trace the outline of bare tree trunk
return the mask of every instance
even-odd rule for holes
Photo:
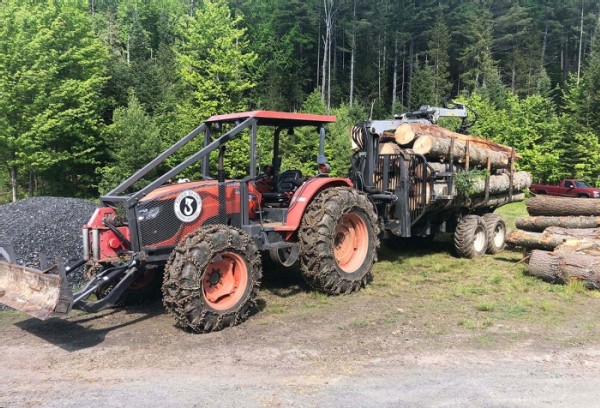
[[[322,67],[321,92],[321,101],[326,102],[326,92],[328,96],[327,104],[329,110],[330,75],[331,67],[330,60],[331,52],[330,50],[332,42],[332,33],[335,9],[334,8],[334,0],[323,0],[324,10],[325,15],[324,19],[325,23],[325,36],[323,40],[324,45]]]
[[[581,69],[582,52],[583,34],[583,3],[582,1],[581,12],[580,30],[579,43],[578,59],[577,78],[577,85],[579,85]]]
[[[16,167],[10,167],[9,171],[10,173],[11,183],[12,197],[12,201],[15,202],[17,201],[17,171]]]
[[[548,28],[548,24],[546,23],[543,37],[542,50],[541,54],[541,58],[540,62],[541,64],[541,68],[543,68],[544,67],[545,55],[547,44]]]
[[[398,34],[396,31],[394,39],[394,64],[393,69],[392,92],[392,114],[396,114],[397,94],[397,79],[398,57]]]
[[[28,197],[33,197],[35,190],[35,175],[34,171],[30,171],[29,174]]]
[[[350,106],[353,106],[354,94],[354,75],[355,65],[356,43],[356,0],[354,0],[353,5],[353,21],[352,25],[351,46],[351,54],[350,77],[350,89],[349,102]]]

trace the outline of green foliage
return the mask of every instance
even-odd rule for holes
[[[478,191],[475,188],[476,183],[480,180],[486,177],[488,174],[487,170],[483,169],[474,169],[467,171],[460,171],[455,174],[454,181],[458,195],[465,198],[469,198]]]
[[[102,177],[99,188],[101,193],[108,192],[149,162],[166,148],[161,139],[160,131],[152,118],[147,115],[145,110],[132,91],[129,96],[128,107],[116,109],[113,116],[113,123],[105,129],[105,138],[110,159],[110,162],[99,170]],[[146,184],[143,179],[132,187],[138,189]],[[148,176],[157,175],[153,173]]]
[[[22,174],[31,174],[30,180],[38,179],[45,193],[80,194],[93,183],[93,178],[89,177],[98,161],[100,113],[103,103],[99,96],[102,87],[106,80],[107,50],[90,29],[90,21],[87,15],[69,3],[25,4],[5,1],[0,10],[0,163],[4,169],[13,169]],[[35,185],[29,184],[29,192],[34,193]]]

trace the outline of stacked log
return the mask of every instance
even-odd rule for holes
[[[424,203],[429,204],[433,196],[455,197],[454,201],[450,205],[466,205],[471,207],[473,203],[489,202],[488,206],[493,207],[495,203],[505,203],[524,199],[520,192],[528,188],[533,182],[528,172],[515,172],[514,161],[520,157],[513,148],[479,137],[460,134],[435,125],[420,123],[403,123],[395,129],[382,132],[379,136],[379,155],[397,155],[407,151],[422,154],[427,160],[428,166],[420,165],[415,169],[415,177],[421,179],[435,179],[432,183],[413,192],[412,205],[420,206]],[[458,182],[448,182],[448,178],[439,174],[466,174],[469,186],[465,188],[465,183],[461,183],[462,190],[457,191]],[[375,175],[376,183],[381,182],[381,178]],[[505,196],[511,196],[511,200],[506,201]],[[396,184],[390,182],[389,187]],[[466,194],[470,197],[461,197]]]
[[[506,241],[510,244],[532,250],[529,259],[528,273],[549,282],[560,283],[567,283],[574,280],[581,281],[587,287],[591,289],[600,289],[600,204],[599,200],[579,198],[555,198],[544,196],[539,196],[528,200],[527,209],[530,216],[517,218],[516,225],[519,229],[508,234]]]

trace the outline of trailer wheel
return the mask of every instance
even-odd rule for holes
[[[497,214],[488,213],[483,215],[483,220],[485,224],[487,233],[487,247],[486,252],[489,254],[494,254],[503,250],[505,246],[506,228],[506,224],[501,216]]]
[[[466,258],[472,258],[483,255],[486,251],[487,247],[487,233],[486,226],[482,218],[476,215],[468,215],[460,219],[454,233],[454,244],[458,256]]]
[[[254,307],[262,275],[261,260],[256,244],[247,234],[238,229],[223,225],[212,225],[200,229],[184,238],[174,250],[166,266],[162,290],[163,294],[163,302],[166,308],[177,320],[177,326],[196,332],[208,332],[220,330],[226,327],[236,325],[247,319],[250,310]]]
[[[301,261],[303,278],[315,289],[330,294],[344,294],[358,290],[372,280],[372,266],[376,259],[379,243],[378,236],[379,230],[375,208],[365,194],[349,187],[333,187],[325,190],[318,194],[308,207],[303,217],[299,233],[301,249]]]

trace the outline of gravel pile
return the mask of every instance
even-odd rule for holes
[[[97,206],[92,202],[80,199],[57,197],[34,197],[14,203],[0,205],[0,246],[9,245],[13,247],[18,264],[36,268],[40,268],[38,253],[42,252],[46,255],[49,264],[54,264],[56,259],[60,258],[65,263],[73,259],[79,259],[82,255],[82,225],[88,221]],[[80,270],[68,275],[68,279],[71,286],[78,286],[84,281]]]

